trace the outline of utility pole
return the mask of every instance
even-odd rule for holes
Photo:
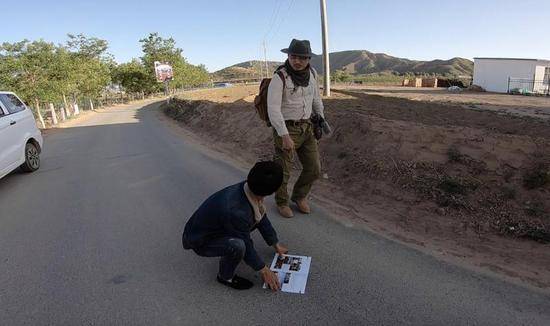
[[[269,78],[268,64],[267,61],[266,48],[265,39],[263,42],[264,55],[265,69],[266,74],[266,78]]]
[[[322,31],[323,59],[324,74],[323,93],[324,96],[330,97],[330,73],[328,40],[327,14],[326,13],[326,0],[320,0],[321,12]]]
[[[260,82],[264,77],[263,68],[263,63],[262,65],[261,59],[257,61],[257,65],[259,66]]]
[[[264,78],[263,67],[263,66],[261,58],[261,49],[260,51],[260,56],[257,62],[257,63],[259,67],[260,77],[260,81]]]

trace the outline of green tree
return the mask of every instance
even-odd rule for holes
[[[47,101],[58,101],[61,96],[59,89],[64,88],[67,83],[67,70],[66,61],[68,57],[67,51],[63,48],[56,46],[52,43],[41,40],[31,42],[27,40],[14,43],[3,43],[0,47],[0,87],[3,89],[14,91],[28,103],[35,99],[39,99]]]
[[[127,63],[120,64],[112,70],[112,78],[113,82],[118,84],[123,87],[125,91],[133,93],[143,92],[148,94],[155,91],[155,84],[151,85],[149,73],[150,74],[138,59],[134,59]]]
[[[43,40],[33,41],[26,40],[0,45],[0,89],[14,91],[28,103],[33,103],[35,99],[50,102],[61,102],[65,94],[74,100],[80,97],[97,98],[111,82],[115,82],[121,85],[126,91],[151,93],[162,89],[162,84],[155,81],[154,68],[154,61],[169,62],[174,68],[174,79],[172,83],[173,87],[186,87],[206,84],[209,80],[209,75],[204,66],[195,66],[188,63],[182,55],[182,50],[176,47],[174,39],[160,37],[156,32],[141,40],[144,55],[140,61],[136,60],[118,66],[111,55],[107,52],[108,44],[105,40],[80,34],[76,35],[68,34],[66,45],[57,45]]]
[[[68,39],[66,43],[68,50],[81,55],[85,57],[99,59],[106,58],[109,56],[106,52],[108,48],[108,42],[105,40],[99,39],[95,37],[88,37],[83,34],[74,35],[72,34],[67,34]]]
[[[168,38],[163,38],[157,33],[151,33],[140,41],[144,55],[140,58],[145,68],[149,73],[148,84],[160,91],[162,89],[162,85],[156,81],[154,71],[154,62],[156,61],[169,63],[172,67],[174,75],[171,85],[176,88],[195,86],[207,83],[210,78],[204,66],[194,66],[188,63],[182,54],[183,50],[177,47],[175,41],[172,37]]]
[[[336,70],[333,75],[334,81],[341,82],[347,82],[351,80],[351,75],[345,71],[343,70]]]
[[[68,40],[65,47],[69,52],[69,59],[65,62],[69,71],[69,81],[63,91],[71,95],[75,98],[82,96],[90,98],[94,98],[99,96],[104,88],[110,83],[111,70],[115,65],[111,55],[106,52],[108,47],[107,41],[92,37],[88,37],[82,34],[76,35],[68,34]]]
[[[22,97],[25,101],[30,102],[36,99],[52,102],[60,102],[64,94],[73,96],[75,98],[80,96],[97,97],[110,81],[110,70],[113,65],[112,57],[106,53],[107,47],[107,42],[93,37],[88,37],[81,34],[77,36],[70,35],[66,46],[62,46],[41,40],[31,42],[27,40],[13,43],[3,43],[0,47],[0,87],[14,91]]]

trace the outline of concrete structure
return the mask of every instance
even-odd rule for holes
[[[502,93],[506,93],[513,89],[520,88],[525,91],[539,93],[548,93],[550,74],[550,60],[507,58],[474,58],[474,71],[473,84],[481,87],[488,91]]]
[[[422,87],[437,88],[438,86],[438,79],[436,78],[423,78],[422,81]]]
[[[425,87],[436,88],[438,84],[438,79],[436,78],[415,78],[411,79],[405,78],[402,82],[402,86],[407,87],[417,87],[415,88]]]

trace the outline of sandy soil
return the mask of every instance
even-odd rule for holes
[[[465,90],[459,93],[450,93],[444,88],[418,88],[387,86],[336,86],[336,89],[361,91],[366,94],[407,99],[417,101],[446,103],[462,105],[466,108],[470,108],[475,110],[494,111],[503,114],[550,119],[550,97],[541,97],[503,94],[484,92],[477,92]]]
[[[520,116],[465,106],[462,100],[447,101],[440,99],[451,95],[437,91],[426,95],[432,99],[410,99],[395,93],[374,94],[369,90],[355,88],[335,90],[331,98],[324,99],[327,118],[334,128],[334,136],[320,141],[324,178],[316,185],[313,194],[316,201],[336,213],[379,233],[410,244],[443,258],[493,272],[543,288],[550,289],[550,201],[549,168],[550,122],[542,118]],[[271,132],[256,116],[252,103],[257,86],[198,91],[188,93],[167,108],[167,113],[217,149],[248,162],[272,157]],[[521,101],[519,108],[527,107],[536,101],[547,100],[492,94],[485,101]],[[474,98],[487,95],[473,94]]]
[[[453,93],[449,92],[444,88],[417,88],[394,86],[337,86],[336,89],[359,90],[369,94],[375,94],[421,101],[428,101],[469,104],[483,104],[518,107],[536,107],[550,109],[550,98],[533,96],[513,95],[485,92],[478,92],[465,90],[459,93]]]

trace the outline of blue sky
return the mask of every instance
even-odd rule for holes
[[[8,0],[3,2],[4,17],[0,35],[0,42],[11,42],[25,39],[43,39],[57,43],[65,42],[67,33],[82,33],[108,40],[110,46],[109,50],[120,63],[142,55],[139,40],[151,32],[158,32],[163,36],[172,36],[184,51],[184,56],[193,64],[203,63],[212,71],[240,62],[263,57],[261,45],[263,40],[267,41],[267,55],[269,60],[284,60],[280,49],[287,46],[292,38],[310,39],[314,52],[321,53],[321,37],[319,0],[212,0],[176,1],[168,0],[156,2],[99,0],[82,3],[67,1]],[[550,0],[460,0],[454,1],[327,0],[329,29],[330,51],[361,49],[417,60],[446,59],[457,56],[471,59],[478,56],[517,57],[550,59]]]

